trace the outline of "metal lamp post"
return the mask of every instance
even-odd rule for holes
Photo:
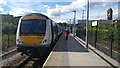
[[[87,15],[86,28],[86,46],[88,49],[88,28],[89,16],[89,0],[88,0],[87,5]]]
[[[75,38],[75,26],[76,22],[75,24],[76,20],[76,11],[72,11],[74,12],[74,16],[73,27],[73,35]]]

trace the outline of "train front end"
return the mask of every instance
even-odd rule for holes
[[[17,32],[16,39],[16,43],[18,47],[18,51],[28,55],[31,56],[40,55],[40,53],[43,53],[45,49],[48,45],[47,38],[45,37],[46,33],[47,21],[48,18],[40,14],[28,14],[30,15],[23,16],[19,21]]]

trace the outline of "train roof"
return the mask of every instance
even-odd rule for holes
[[[29,14],[28,14],[22,17],[29,16],[35,15],[38,16],[42,16],[46,18],[47,19],[51,19],[45,15],[44,15],[40,13],[31,13]]]
[[[39,13],[30,13],[25,15],[20,19],[22,19],[27,16],[31,16],[34,15],[38,16],[42,16],[47,19],[49,19],[54,22],[57,23],[51,19],[47,16],[43,14]]]

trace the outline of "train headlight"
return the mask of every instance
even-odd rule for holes
[[[17,39],[18,44],[22,44],[24,42],[20,41],[20,40],[21,39]]]
[[[47,42],[46,38],[44,41],[43,39],[43,43],[46,43]]]
[[[47,42],[46,38],[44,41],[45,42]]]

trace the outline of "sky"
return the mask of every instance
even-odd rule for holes
[[[76,22],[79,18],[81,20],[83,16],[83,19],[86,19],[87,15],[87,0],[46,0],[48,1],[42,0],[0,0],[0,14],[9,14],[15,16],[21,16],[25,15],[29,13],[41,13],[47,16],[53,20],[57,22],[63,22],[71,20],[69,19],[73,20],[73,15],[74,17],[73,11],[76,11]],[[107,10],[110,8],[114,9],[113,10],[113,19],[119,18],[118,17],[118,4],[119,0],[88,0],[90,1],[89,6],[90,6],[89,17],[90,20],[94,20],[105,19],[103,20],[107,19]],[[84,13],[83,11],[84,9]]]

